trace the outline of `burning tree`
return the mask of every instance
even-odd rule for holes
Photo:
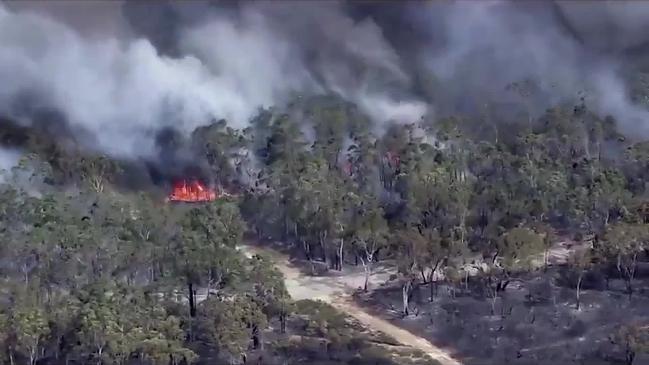
[[[174,182],[173,189],[168,198],[170,201],[187,202],[204,202],[216,200],[219,196],[218,192],[214,189],[207,186],[197,180],[182,180]]]

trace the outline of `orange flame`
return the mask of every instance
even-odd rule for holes
[[[188,180],[182,180],[174,183],[173,189],[168,198],[170,201],[189,202],[202,202],[213,201],[218,198],[218,193],[214,190],[204,185],[197,180],[186,181]]]

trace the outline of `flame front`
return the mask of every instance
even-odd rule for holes
[[[192,202],[200,202],[213,201],[217,199],[218,195],[215,190],[205,186],[200,181],[196,180],[187,181],[187,179],[174,183],[173,189],[169,196],[169,201]]]

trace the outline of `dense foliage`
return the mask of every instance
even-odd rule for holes
[[[616,132],[615,121],[592,113],[584,106],[559,106],[515,124],[497,123],[495,115],[444,118],[407,125],[384,125],[380,131],[352,106],[334,99],[318,98],[297,101],[285,110],[262,110],[246,130],[233,130],[221,121],[202,128],[190,136],[175,135],[169,150],[190,150],[224,188],[241,190],[240,198],[191,207],[168,206],[154,195],[119,191],[125,173],[121,162],[85,153],[83,157],[44,142],[26,145],[31,153],[1,188],[0,215],[2,288],[0,317],[2,353],[10,363],[35,363],[46,357],[86,363],[125,363],[134,358],[153,364],[191,362],[207,347],[232,364],[243,360],[243,354],[264,344],[263,334],[275,323],[282,334],[293,307],[280,275],[264,257],[246,258],[236,250],[247,230],[263,241],[269,238],[288,243],[316,269],[344,270],[348,266],[362,266],[366,274],[365,291],[377,261],[391,260],[397,266],[403,297],[402,313],[410,314],[413,289],[428,284],[432,302],[438,280],[444,280],[458,289],[467,288],[470,275],[480,282],[493,311],[498,296],[519,276],[543,266],[558,235],[584,244],[567,265],[578,308],[583,275],[594,271],[625,280],[628,295],[632,297],[638,263],[646,259],[649,238],[646,177],[649,165],[649,145],[630,142]],[[644,347],[644,327],[620,331],[629,358]],[[328,337],[321,328],[306,327],[314,335]],[[15,184],[34,187],[17,190]]]

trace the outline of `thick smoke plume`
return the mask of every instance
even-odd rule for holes
[[[93,143],[102,150],[119,156],[148,155],[154,151],[153,136],[162,127],[174,127],[186,133],[215,119],[225,118],[233,127],[243,127],[259,108],[282,103],[298,93],[318,93],[331,90],[364,106],[369,113],[377,103],[386,113],[375,117],[415,120],[425,113],[425,106],[404,98],[404,103],[387,95],[386,88],[371,84],[382,79],[399,84],[390,88],[407,90],[407,76],[400,70],[397,56],[381,36],[379,29],[370,22],[357,25],[345,16],[337,3],[297,6],[304,15],[303,24],[293,21],[293,6],[264,4],[244,5],[235,17],[207,8],[209,14],[186,26],[178,27],[172,47],[175,56],[162,54],[149,39],[137,34],[126,35],[104,34],[88,37],[71,23],[65,23],[43,12],[17,11],[0,8],[0,77],[4,82],[0,95],[0,111],[27,124],[34,105],[59,108],[72,128],[90,132],[96,139]],[[335,32],[322,28],[310,39],[297,39],[305,34],[302,30],[321,17]],[[310,64],[306,63],[307,50],[317,59]]]
[[[170,127],[189,135],[198,126],[223,118],[233,127],[245,127],[261,106],[281,105],[299,95],[333,93],[357,105],[379,125],[387,121],[414,122],[423,116],[476,111],[487,101],[497,103],[517,103],[538,114],[551,105],[585,96],[593,108],[603,114],[612,114],[627,133],[649,137],[648,111],[631,103],[621,71],[631,64],[628,55],[648,55],[649,4],[638,2],[572,2],[359,2],[143,2],[34,2],[0,2],[0,113],[24,125],[32,125],[37,111],[55,109],[71,131],[82,136],[87,146],[121,157],[150,157],[156,153],[155,136],[159,130]],[[526,80],[532,89],[514,91],[506,85]]]
[[[602,114],[610,114],[616,117],[623,131],[635,134],[640,130],[648,137],[649,113],[631,103],[619,71],[625,67],[623,53],[631,44],[637,45],[641,38],[635,34],[642,18],[646,27],[649,16],[649,4],[638,2],[524,2],[486,1],[449,3],[435,2],[424,5],[425,10],[417,9],[420,27],[426,27],[426,21],[434,20],[428,28],[440,38],[437,47],[421,47],[422,68],[435,77],[440,84],[447,85],[441,100],[461,101],[473,108],[480,105],[470,105],[472,100],[508,103],[520,102],[537,114],[549,106],[568,101],[575,101],[584,96],[591,107]],[[526,88],[510,88],[508,84],[529,80]],[[619,36],[607,39],[599,36],[604,29]],[[636,42],[621,42],[627,35]],[[645,31],[645,41],[649,41]]]

